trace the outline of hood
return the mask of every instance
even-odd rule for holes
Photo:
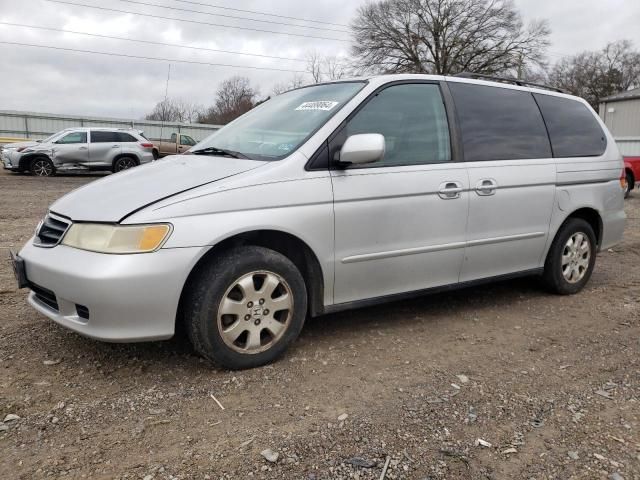
[[[119,222],[132,213],[154,203],[185,191],[260,167],[268,162],[201,155],[183,155],[167,157],[151,163],[114,174],[88,184],[67,194],[51,205],[50,211],[77,221]]]
[[[30,147],[34,146],[39,145],[39,142],[31,141],[23,141],[25,142],[20,142],[10,143],[2,145],[2,147],[6,149],[11,148]]]

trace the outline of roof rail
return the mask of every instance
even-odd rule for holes
[[[532,82],[529,82],[515,78],[509,77],[501,77],[469,72],[462,72],[452,76],[460,78],[478,79],[497,82],[514,84],[520,86],[529,86],[548,90],[560,93],[569,93],[562,89]]]

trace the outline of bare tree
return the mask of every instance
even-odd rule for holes
[[[173,100],[168,98],[157,103],[154,107],[151,113],[147,114],[144,118],[148,120],[161,121],[178,121],[178,114],[177,109]]]
[[[295,75],[285,82],[278,83],[273,87],[272,92],[273,95],[279,95],[287,91],[307,85],[309,82],[305,80],[303,76],[299,74],[295,74]]]
[[[250,110],[255,106],[258,91],[252,87],[248,78],[239,76],[235,76],[223,81],[217,91],[214,105],[199,117],[199,121],[206,123],[225,124],[231,121]]]
[[[633,49],[633,45],[628,39],[607,44],[602,50],[594,52],[585,52],[569,57],[565,57],[555,64],[549,75],[550,83],[557,87],[584,98],[596,109],[601,98],[623,91],[640,86],[640,52]]]
[[[322,65],[324,76],[330,80],[338,80],[343,78],[348,75],[348,66],[346,62],[343,58],[334,56],[328,56],[323,59]]]
[[[168,98],[157,103],[151,113],[148,114],[144,117],[148,120],[165,121],[192,123],[196,121],[201,113],[204,109],[201,105],[181,99]]]
[[[314,83],[331,80],[337,80],[345,77],[350,74],[350,64],[348,60],[343,57],[335,56],[323,56],[315,50],[307,53],[307,71],[311,76]]]
[[[322,59],[321,55],[317,51],[313,50],[307,54],[307,66],[306,70],[311,76],[313,80],[313,83],[318,83],[322,81],[322,70],[321,72]]]
[[[526,65],[537,64],[543,60],[550,32],[547,21],[535,21],[526,27],[512,0],[381,0],[360,6],[356,19],[351,24],[354,40],[352,51],[357,67],[362,71],[375,72],[453,74],[464,71],[489,74],[509,74],[514,75]]]

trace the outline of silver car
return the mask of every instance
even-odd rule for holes
[[[20,160],[25,153],[23,152],[31,147],[35,147],[42,143],[46,144],[47,143],[53,141],[60,136],[64,134],[67,130],[63,130],[48,137],[43,140],[29,141],[25,141],[5,144],[0,146],[0,159],[2,162],[5,169],[17,172],[22,171],[27,167],[20,167]]]
[[[153,144],[137,131],[130,129],[86,128],[73,128],[64,130],[41,142],[16,148],[16,152],[3,157],[5,168],[18,171],[27,171],[37,176],[50,176],[58,172],[84,170],[109,170],[116,172],[153,161]]]
[[[179,155],[93,182],[56,201],[13,263],[21,286],[30,288],[29,302],[35,309],[61,325],[92,338],[120,342],[168,339],[182,323],[198,353],[227,368],[245,368],[265,364],[280,356],[299,334],[306,318],[455,287],[466,287],[493,280],[539,275],[553,293],[574,294],[582,290],[593,272],[597,252],[621,241],[624,227],[622,160],[611,134],[584,100],[534,86],[465,78],[419,75],[393,75],[315,85],[287,92],[261,105],[194,146],[189,155]]]

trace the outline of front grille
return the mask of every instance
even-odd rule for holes
[[[52,247],[58,244],[68,228],[69,228],[70,224],[69,222],[59,217],[54,217],[49,213],[44,219],[36,234],[35,246]]]
[[[31,282],[29,284],[29,288],[34,292],[35,296],[38,300],[57,312],[59,308],[55,294],[52,291]]]

